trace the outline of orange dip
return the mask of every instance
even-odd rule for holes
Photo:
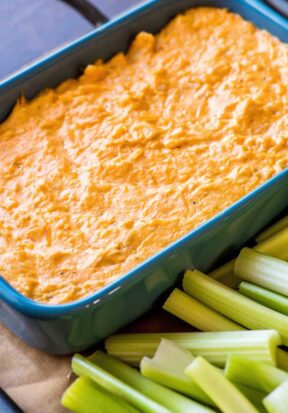
[[[87,67],[80,79],[66,81],[54,90],[46,90],[30,102],[21,99],[7,120],[0,125],[0,197],[0,273],[24,295],[44,303],[63,303],[78,299],[105,286],[166,246],[213,216],[288,166],[288,47],[265,31],[259,30],[238,16],[221,9],[197,8],[177,17],[157,35],[140,32],[126,55],[120,53],[106,63],[99,61]]]

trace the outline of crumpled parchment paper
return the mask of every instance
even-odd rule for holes
[[[26,413],[64,413],[69,411],[61,407],[60,400],[62,394],[69,384],[71,357],[64,356],[58,357],[45,354],[30,347],[24,343],[1,324],[0,325],[0,385],[21,408]]]

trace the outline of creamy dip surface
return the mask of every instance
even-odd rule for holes
[[[288,47],[265,31],[260,30],[236,15],[222,9],[196,8],[178,16],[157,35],[139,33],[126,55],[121,53],[106,63],[99,61],[87,67],[80,78],[66,81],[54,90],[46,90],[31,101],[20,100],[7,120],[0,125],[0,273],[17,289],[26,296],[44,303],[64,303],[78,299],[105,286],[166,246],[213,216],[288,166]]]

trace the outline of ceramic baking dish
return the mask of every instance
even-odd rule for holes
[[[128,273],[106,287],[80,300],[64,305],[47,305],[38,303],[28,299],[12,288],[4,279],[0,277],[0,320],[17,335],[31,345],[44,351],[55,354],[65,354],[85,349],[141,315],[148,310],[159,296],[176,282],[177,278],[186,268],[194,266],[206,272],[237,250],[288,206],[288,169],[281,173],[206,223],[163,250]],[[288,21],[258,0],[153,0],[108,23],[33,65],[0,84],[0,120],[4,120],[20,95],[24,94],[27,98],[31,98],[44,88],[55,86],[65,79],[77,76],[84,67],[98,58],[108,59],[117,52],[126,50],[134,36],[140,31],[157,32],[176,14],[192,7],[201,6],[225,7],[251,21],[259,27],[264,28],[284,41],[288,42]]]

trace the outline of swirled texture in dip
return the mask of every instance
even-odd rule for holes
[[[221,9],[197,8],[177,17],[157,35],[139,33],[126,55],[120,53],[106,63],[99,61],[87,67],[80,79],[66,81],[54,90],[47,90],[31,101],[20,100],[9,117],[0,127],[0,194],[1,198],[0,221],[0,273],[23,294],[43,303],[62,303],[72,301],[98,290],[228,206],[288,166],[288,47],[266,32],[259,30],[238,16]]]

